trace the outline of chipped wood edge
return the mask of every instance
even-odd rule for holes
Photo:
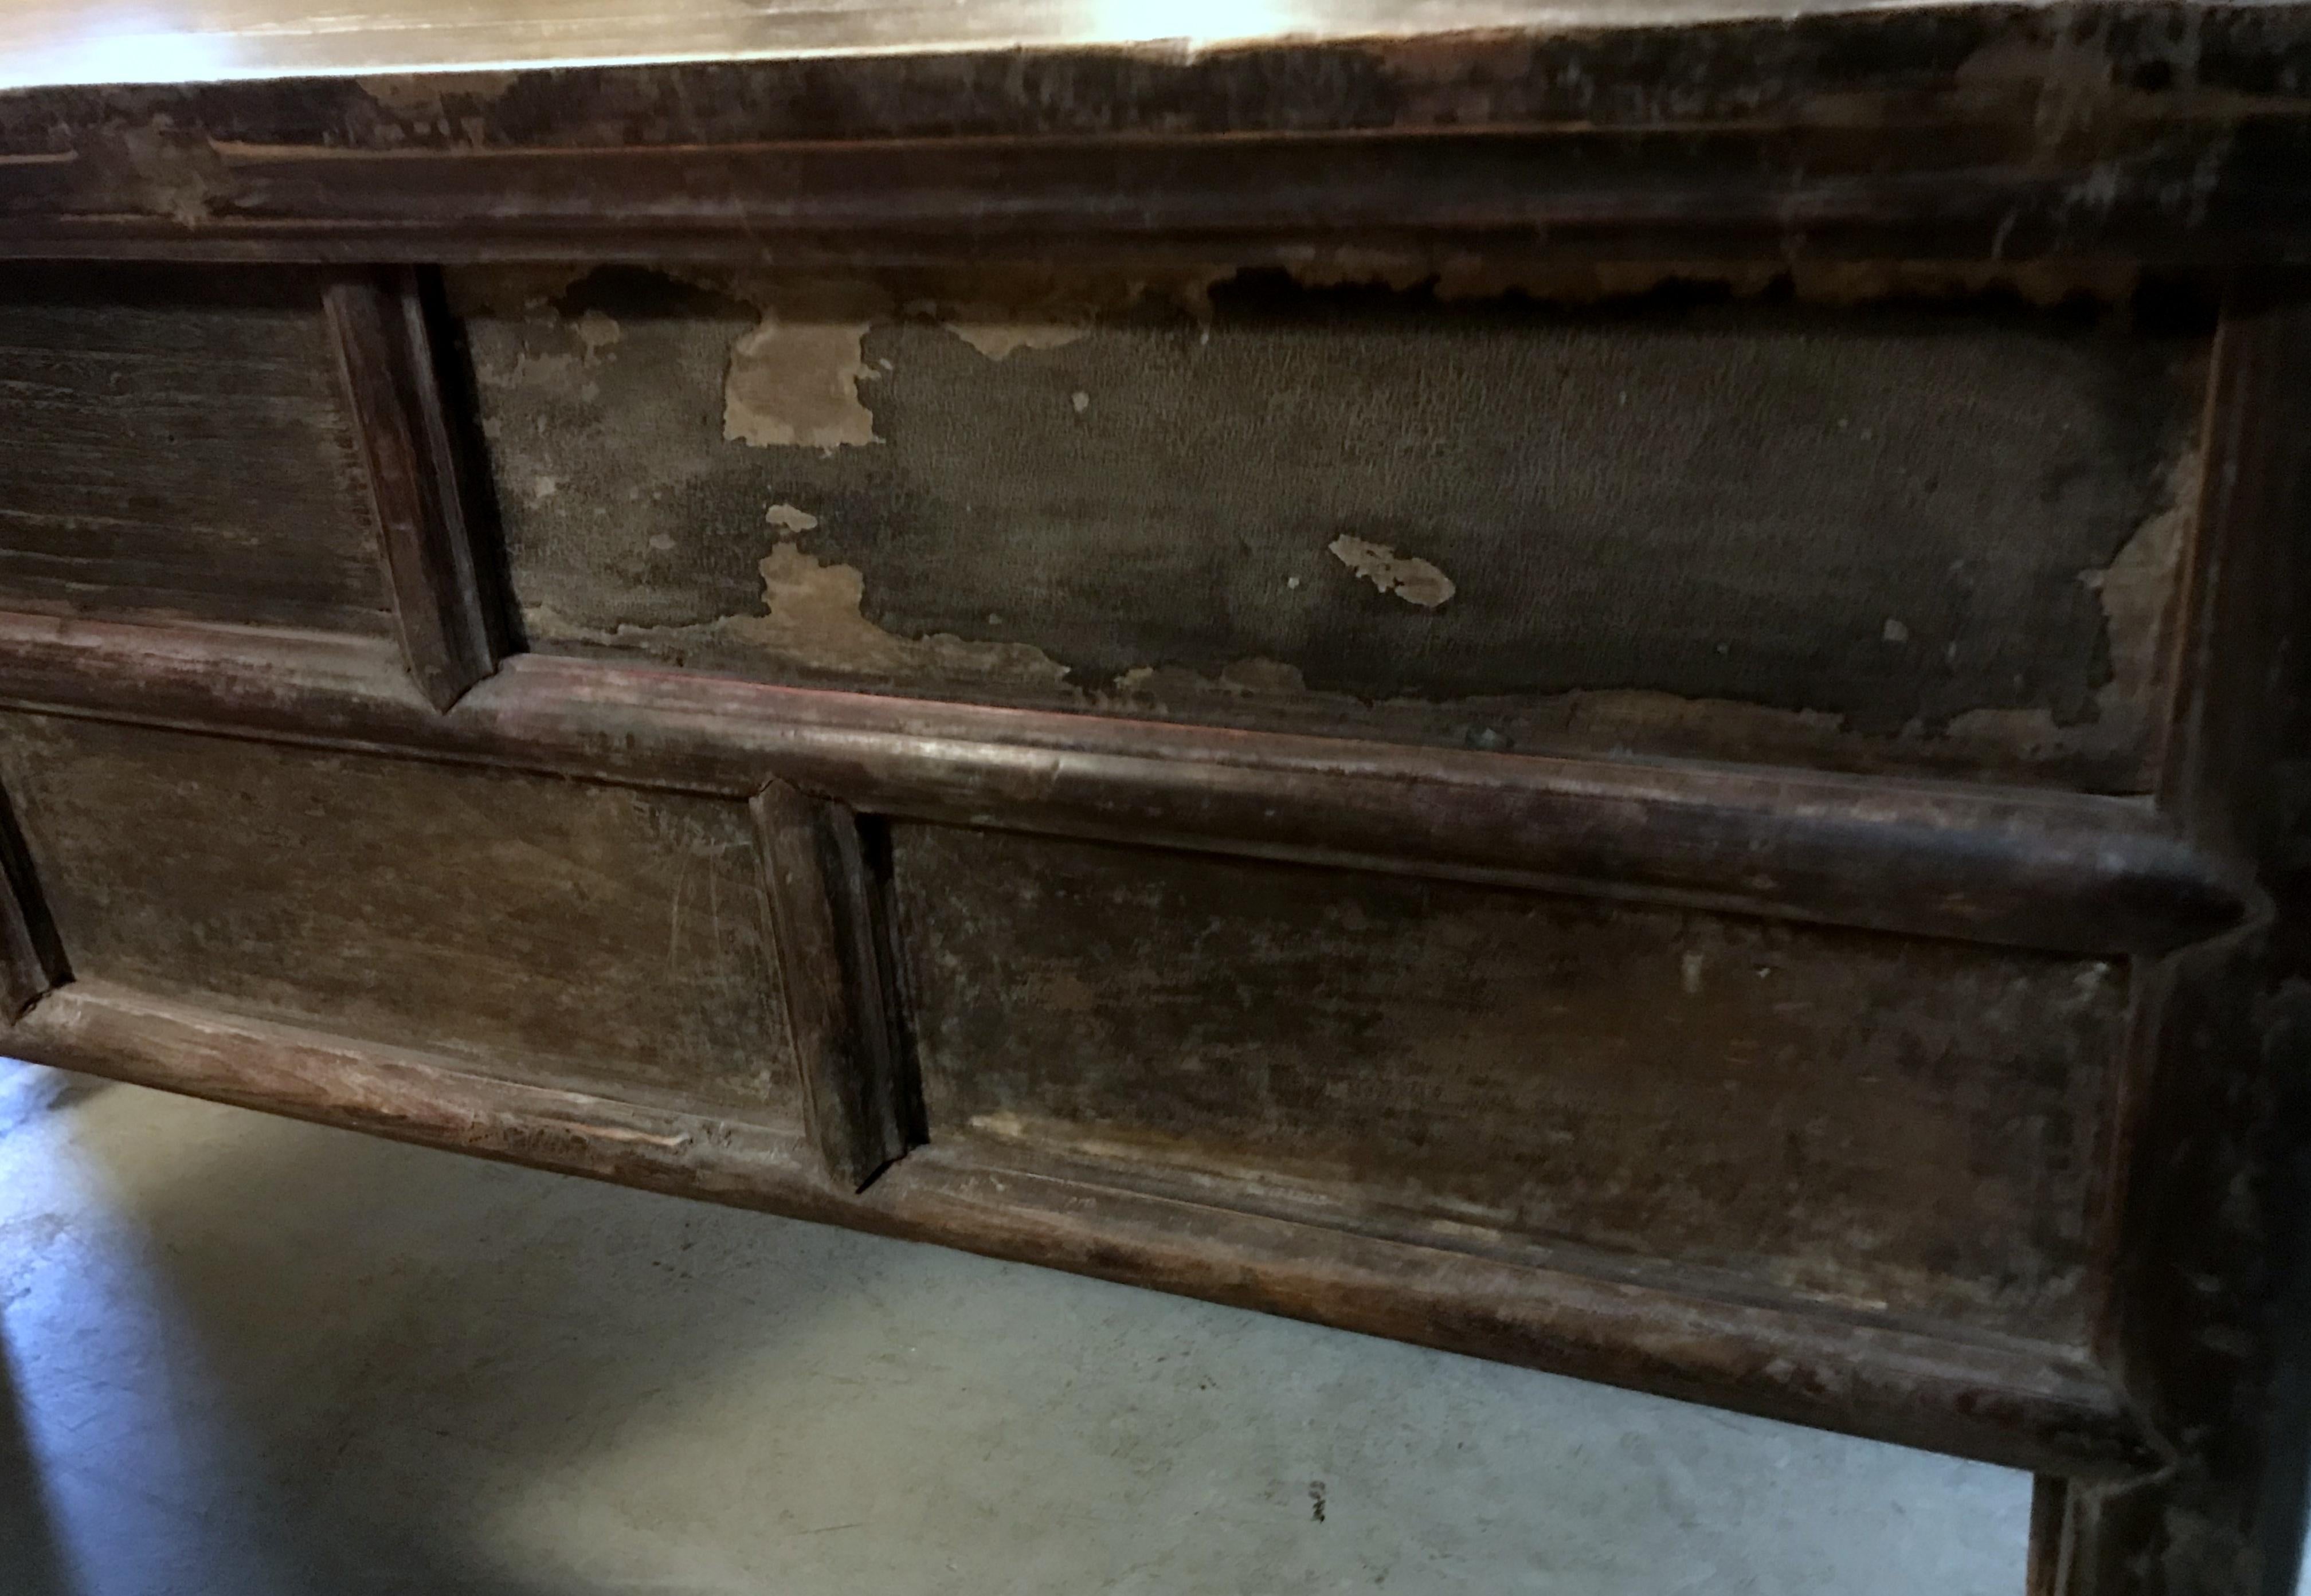
[[[864,855],[858,816],[839,806],[811,798],[784,783],[772,782],[748,802],[765,884],[791,1040],[800,1072],[807,1129],[832,1177],[859,1191],[920,1139],[919,1098],[893,1001],[895,990],[880,896]]]
[[[2104,1374],[2069,1347],[1940,1332],[1923,1322],[1876,1321],[1795,1300],[1735,1301],[1663,1278],[1647,1284],[1602,1278],[1548,1261],[1513,1263],[987,1164],[964,1149],[920,1147],[861,1194],[827,1181],[819,1151],[806,1133],[471,1074],[422,1054],[212,1011],[85,981],[55,993],[0,1040],[16,1057],[458,1151],[923,1241],[2027,1470],[2114,1479],[2138,1474],[2163,1453]]]
[[[486,571],[474,545],[470,510],[439,379],[424,293],[416,272],[404,266],[338,281],[324,291],[327,320],[365,472],[407,670],[435,710],[448,711],[471,686],[495,671],[501,650],[494,604],[485,588]]]

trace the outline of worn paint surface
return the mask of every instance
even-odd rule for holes
[[[620,268],[567,282],[461,276],[486,431],[504,495],[514,585],[534,645],[627,649],[719,671],[1510,747],[1583,744],[1877,767],[1978,770],[2140,790],[2158,683],[2166,606],[2193,489],[2201,336],[2115,326],[2094,296],[2126,292],[2126,274],[2089,275],[2087,301],[2048,311],[1980,296],[1963,272],[1826,280],[1816,304],[1723,296],[1760,283],[1616,298],[1634,273],[1552,301],[1431,274],[1399,288],[1385,260],[1311,258],[1300,275],[1184,274],[1164,286],[1089,284],[1063,316],[1052,284],[703,285]],[[880,298],[882,319],[822,322],[775,360],[760,340],[798,304],[859,306]],[[958,332],[1010,324],[1068,333],[990,342]],[[1001,290],[1027,305],[1012,324],[968,295]],[[1850,304],[1873,285],[1919,291],[1896,305]],[[793,584],[827,580],[804,616]]]
[[[1869,1313],[1929,1313],[1977,1327],[2064,1339],[2080,1332],[2089,1187],[2124,1000],[2124,971],[2093,963],[1382,877],[911,825],[895,836],[896,880],[918,1003],[931,1137],[1092,1159],[1124,1179],[1185,1183],[1208,1200],[1282,1209],[1483,1252],[1564,1243],[1708,1269]]]
[[[741,1115],[788,1112],[796,1079],[763,929],[759,876],[744,806],[506,774],[281,748],[135,728],[14,716],[0,726],[0,767],[75,974],[388,1044],[448,1053],[483,1071],[670,1095]]]

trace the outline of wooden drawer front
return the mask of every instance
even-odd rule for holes
[[[790,1112],[796,1078],[775,978],[767,958],[760,882],[745,805],[388,759],[317,753],[90,722],[11,717],[0,730],[0,765],[74,975],[305,1025],[354,1039],[450,1054],[489,1070],[666,1093],[738,1115]]]
[[[894,838],[895,879],[920,1014],[920,1060],[932,1139],[1094,1161],[1117,1180],[1190,1184],[1211,1199],[1497,1252],[1554,1241],[1714,1269],[1827,1301],[2063,1339],[2080,1331],[2089,1177],[2124,1003],[2124,970],[2109,964],[1472,887],[929,827],[902,827]]]
[[[458,275],[520,612],[535,647],[610,650],[776,678],[1497,748],[1583,746],[2039,778],[2107,790],[2141,790],[2162,676],[2161,638],[2195,491],[2203,331],[2114,330],[2097,310],[2028,310],[2011,297],[1862,306],[1658,295],[1584,306],[1495,286],[1309,285],[1274,272],[1212,272],[1176,283],[706,280],[614,268],[586,275]]]
[[[0,269],[0,608],[383,632],[392,626],[371,500],[324,317],[321,280],[309,274],[249,269],[226,274],[74,266]]]

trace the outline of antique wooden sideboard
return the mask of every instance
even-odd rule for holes
[[[292,0],[180,0],[129,10],[32,0],[0,44],[0,1047],[21,1056],[475,1153],[971,1248],[2016,1466],[2041,1478],[2029,1579],[2037,1596],[2289,1591],[2304,1495],[2311,976],[2304,677],[2311,345],[2311,6],[1610,0],[1193,5],[442,4],[307,14]]]

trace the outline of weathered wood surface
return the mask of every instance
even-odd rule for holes
[[[2153,1445],[2107,1380],[2067,1352],[2001,1338],[1967,1339],[1792,1304],[1727,1299],[1676,1278],[1607,1280],[1580,1270],[1457,1254],[1016,1169],[993,1169],[934,1144],[916,1150],[857,1196],[826,1181],[816,1149],[798,1125],[763,1125],[469,1074],[403,1051],[195,1009],[96,982],[80,982],[45,999],[6,1039],[20,1056],[487,1156],[923,1239],[1383,1335],[2023,1467],[2102,1476],[2141,1470]]]
[[[2301,73],[2311,7],[2272,0],[2254,5],[1975,4],[1833,9],[1603,5],[1515,13],[1508,27],[1459,33],[1450,7],[1377,22],[1378,7],[1319,8],[1278,29],[1222,22],[1222,48],[1133,40],[1181,29],[1157,8],[1143,29],[1099,27],[1097,7],[681,9],[646,20],[657,64],[525,68],[597,31],[603,17],[461,16],[455,45],[419,11],[333,15],[329,27],[179,31],[164,17],[123,55],[75,14],[70,42],[32,32],[1,55],[0,164],[0,249],[23,253],[395,259],[652,257],[945,256],[1144,249],[1184,240],[1279,251],[1308,237],[1460,248],[1543,240],[1558,252],[1664,250],[1696,257],[2020,259],[2109,251],[2176,259],[2283,259],[2310,246],[2311,122]],[[751,59],[665,62],[666,44],[702,26],[752,35]],[[94,76],[254,80],[98,89]],[[493,20],[528,44],[498,55]]]
[[[737,1116],[793,1113],[796,1077],[770,962],[754,853],[743,805],[404,762],[362,758],[92,722],[13,717],[0,730],[0,779],[14,800],[46,898],[75,974],[260,1016],[283,1017],[389,1045],[439,1050],[479,1068],[662,1093]]]
[[[1871,1314],[1909,1314],[2052,1341],[2083,1340],[2089,1197],[2127,986],[2123,968],[1442,885],[911,826],[894,836],[895,871],[933,1136],[1085,1156],[1121,1180],[1169,1178],[1211,1201],[1262,1203],[1330,1224],[1381,1225],[1443,1244],[1512,1252],[1552,1240],[1706,1269]]]
[[[853,813],[773,781],[752,799],[751,807],[783,981],[783,1000],[799,1066],[805,1121],[830,1173],[851,1190],[859,1190],[926,1134],[889,942],[885,885]]]
[[[1815,303],[1741,301],[1766,282],[1656,264],[1606,274],[1461,262],[1456,281],[1349,257],[1286,275],[1215,266],[1148,283],[1060,272],[812,277],[473,273],[457,276],[521,616],[533,647],[624,653],[764,679],[1501,749],[1647,752],[2007,777],[2129,793],[2147,789],[2167,687],[2167,606],[2195,502],[2207,319],[2114,272],[2019,283],[2076,302],[2040,310],[1923,270],[1824,283]],[[1870,289],[1920,296],[1898,306],[1836,303]]]
[[[2237,924],[2257,901],[2219,855],[2185,844],[2153,808],[2132,801],[1966,783],[1903,782],[1757,768],[1574,760],[1421,748],[798,689],[530,655],[513,658],[442,716],[408,685],[390,647],[339,638],[297,639],[54,622],[0,613],[0,703],[347,746],[379,746],[564,775],[744,798],[775,778],[871,812],[1686,903],[1756,913],[2088,953],[2163,949]]]
[[[126,615],[383,633],[392,624],[352,421],[337,388],[318,278],[300,272],[224,275],[77,266],[0,269],[0,606],[57,614]]]
[[[434,707],[446,710],[466,689],[494,669],[502,643],[493,546],[481,545],[471,523],[477,508],[464,480],[455,419],[435,366],[434,341],[423,283],[406,269],[341,281],[329,287],[325,300],[341,373],[362,444],[384,559],[394,597],[396,627],[412,675]]]
[[[2219,356],[2205,555],[2193,581],[2199,622],[2163,788],[2165,799],[2196,833],[2223,839],[2254,858],[2273,912],[2248,931],[2164,962],[2148,990],[2158,998],[2141,1033],[2108,1210],[2106,1316],[2096,1349],[2179,1449],[2159,1476],[2127,1485],[2075,1485],[2062,1493],[2042,1596],[2282,1596],[2294,1590],[2302,1555],[2311,1437],[2311,568],[2299,531],[2311,519],[2311,314],[2298,283],[2244,284],[2227,319]]]

